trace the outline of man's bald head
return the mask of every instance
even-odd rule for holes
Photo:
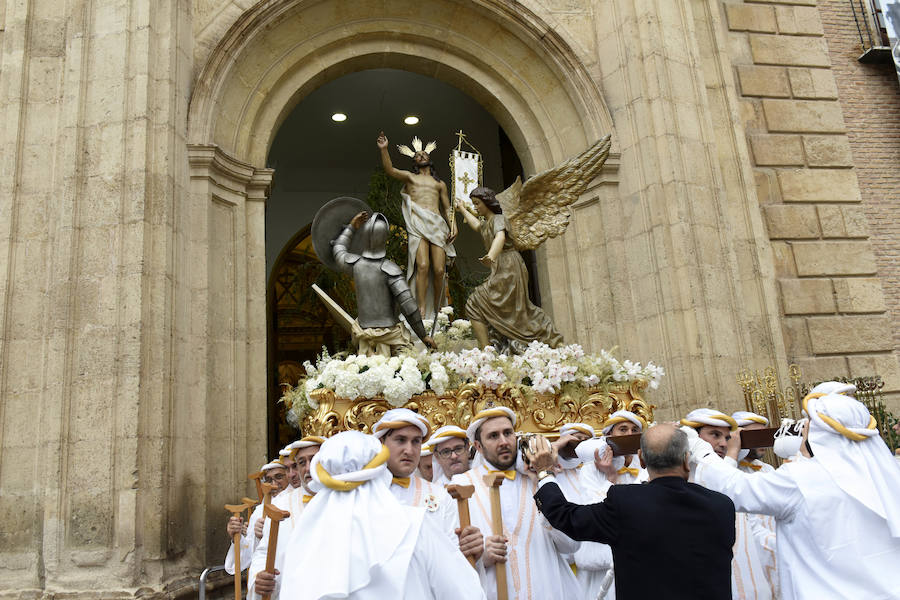
[[[680,476],[687,480],[689,473],[688,453],[689,449],[687,435],[673,424],[659,424],[648,429],[642,434],[640,456],[641,464],[647,468],[651,479],[664,476]]]

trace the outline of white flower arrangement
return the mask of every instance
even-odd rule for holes
[[[474,335],[470,321],[463,319],[452,319],[454,310],[451,306],[445,306],[437,313],[437,324],[433,338],[439,351],[443,352],[463,349],[475,345]],[[423,324],[426,331],[430,333],[434,323],[434,319],[424,319]]]
[[[285,393],[282,399],[298,421],[318,406],[310,392],[323,388],[332,389],[337,396],[350,399],[383,397],[391,406],[402,406],[414,396],[429,390],[439,395],[468,383],[496,389],[503,385],[515,385],[537,394],[557,394],[563,390],[587,393],[588,390],[611,384],[644,381],[651,390],[657,389],[666,371],[650,362],[646,365],[628,360],[620,362],[608,351],[587,355],[578,343],[554,348],[536,341],[530,343],[522,354],[510,356],[498,352],[492,347],[463,349],[459,351],[421,351],[400,357],[366,356],[350,355],[345,358],[331,357],[325,350],[315,364],[305,363],[307,379]],[[445,332],[455,327],[461,332],[467,328],[458,320],[450,322],[450,313],[438,314],[439,325],[443,314],[446,318]]]

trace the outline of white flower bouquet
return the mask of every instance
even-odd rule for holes
[[[463,319],[453,319],[453,307],[445,306],[437,313],[437,325],[433,338],[439,351],[446,352],[475,346],[475,339],[470,321]],[[430,333],[434,324],[434,319],[424,319],[423,324],[426,331]]]
[[[576,344],[553,348],[536,341],[529,344],[523,354],[511,355],[499,353],[492,347],[463,349],[459,351],[420,351],[397,357],[348,355],[344,358],[330,356],[325,349],[315,364],[305,363],[307,377],[295,387],[287,390],[282,398],[291,413],[290,422],[298,421],[318,407],[311,391],[324,388],[333,390],[336,396],[349,399],[382,397],[392,406],[402,406],[415,396],[429,390],[439,396],[470,382],[492,390],[504,385],[520,386],[525,393],[552,395],[562,392],[586,396],[589,391],[605,386],[643,381],[651,389],[657,389],[666,371],[650,362],[645,366],[629,360],[620,362],[611,352],[602,349],[599,354],[586,354],[580,345]],[[447,332],[455,328],[462,336],[467,329],[459,320],[451,321],[449,312],[438,314],[439,324]]]

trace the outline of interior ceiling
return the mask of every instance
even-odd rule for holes
[[[462,128],[474,145],[485,154],[486,163],[497,152],[498,126],[492,116],[474,100],[455,88],[436,79],[400,70],[376,69],[346,75],[319,88],[306,97],[288,117],[279,130],[269,155],[269,166],[276,169],[276,181],[282,173],[314,170],[317,175],[311,179],[306,175],[301,181],[282,181],[285,189],[300,190],[335,189],[335,182],[328,173],[361,170],[364,190],[372,170],[380,164],[375,141],[380,131],[384,130],[389,139],[392,159],[398,168],[410,168],[411,160],[397,153],[396,144],[410,145],[413,136],[417,135],[426,143],[433,140],[439,145],[432,155],[438,174],[446,180],[449,174],[449,151],[457,146],[456,132]],[[485,183],[501,179],[498,161],[492,172],[484,172]],[[409,115],[419,116],[419,124],[411,126],[404,124],[403,119]],[[348,116],[345,122],[336,123],[330,117],[338,111]],[[343,182],[353,189],[360,189],[356,178]]]
[[[409,145],[415,134],[426,143],[435,140],[438,145],[432,156],[438,176],[450,186],[449,155],[458,142],[456,132],[462,129],[470,141],[481,153],[483,161],[483,184],[499,191],[503,189],[504,172],[501,162],[501,130],[493,116],[474,100],[454,87],[430,77],[393,69],[377,69],[348,74],[322,86],[303,99],[285,120],[277,133],[269,152],[268,165],[275,169],[272,190],[266,204],[266,238],[267,276],[271,271],[277,257],[300,230],[310,224],[317,210],[330,199],[340,196],[366,198],[371,176],[381,163],[375,140],[382,129],[389,138],[392,161],[397,168],[410,169],[413,161],[396,151],[397,144]],[[475,259],[482,253],[480,237],[462,226],[457,250],[472,246],[459,261],[476,271],[482,269]],[[402,119],[411,114],[419,117],[419,124],[412,126],[404,124]],[[345,113],[348,118],[339,124],[330,117],[337,112]],[[519,169],[517,160],[512,159],[506,171]]]

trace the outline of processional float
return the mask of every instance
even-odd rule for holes
[[[371,433],[373,425],[391,408],[403,406],[426,417],[435,428],[451,424],[467,429],[476,414],[487,407],[505,406],[515,412],[519,430],[552,436],[566,422],[585,422],[597,428],[616,410],[629,410],[651,423],[654,406],[645,399],[645,392],[658,386],[663,370],[653,365],[615,359],[609,351],[589,356],[578,346],[549,346],[498,334],[503,328],[488,322],[496,346],[477,348],[468,321],[452,318],[452,308],[444,307],[430,320],[422,320],[418,308],[410,310],[411,292],[395,263],[386,257],[385,241],[393,225],[361,200],[341,196],[324,205],[316,215],[311,228],[312,245],[318,257],[327,267],[353,275],[357,300],[355,317],[319,286],[312,287],[336,322],[348,330],[357,350],[333,355],[325,351],[315,365],[307,363],[307,376],[286,391],[282,399],[304,434],[327,437],[348,429]],[[496,196],[496,214],[502,214],[515,250],[535,249],[547,239],[563,234],[571,217],[570,207],[600,172],[611,148],[608,135],[579,155],[522,183],[520,179]],[[451,159],[452,188],[450,218],[481,181],[481,156],[460,131],[460,143]],[[470,524],[468,501],[475,487],[450,484],[447,491],[457,500],[461,528]],[[503,535],[499,490],[503,475],[489,482],[494,534]],[[498,598],[507,598],[505,564],[497,563]],[[404,153],[414,158],[426,149],[415,146]],[[379,137],[379,148],[386,153],[387,139]],[[416,336],[395,330],[410,327]],[[417,336],[429,349],[413,341]],[[409,177],[407,187],[417,180]]]

